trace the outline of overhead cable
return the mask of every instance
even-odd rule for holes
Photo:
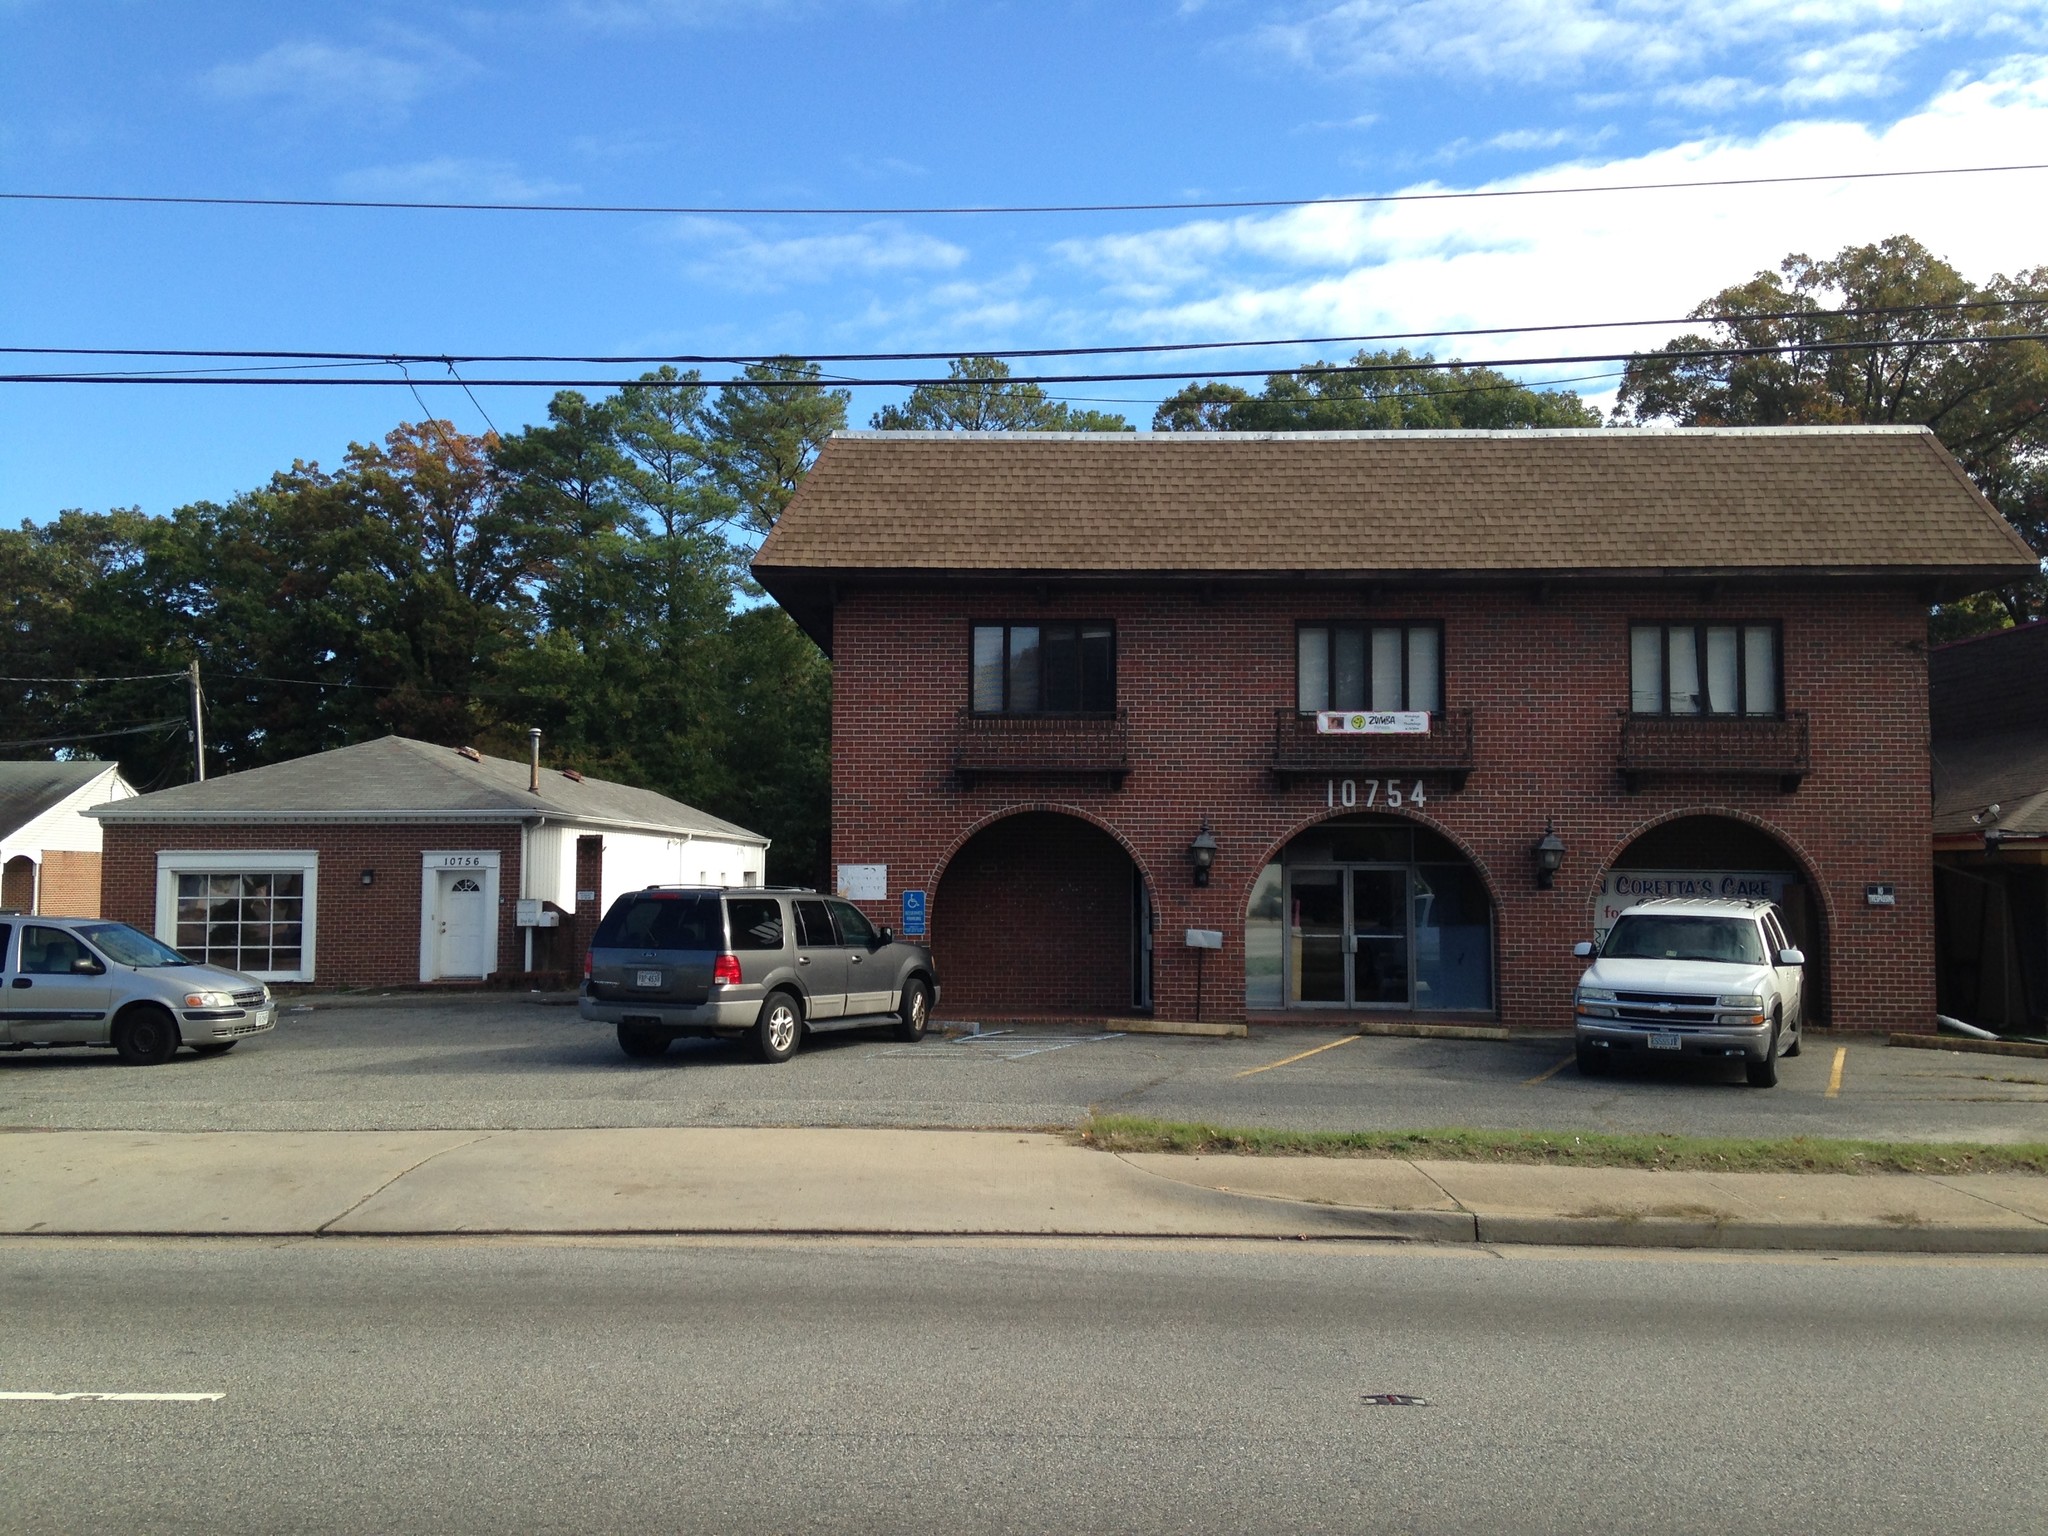
[[[0,346],[0,355],[36,356],[263,359],[336,365],[359,362],[443,364],[548,363],[607,365],[759,365],[794,356],[817,363],[950,361],[968,357],[1019,358],[1161,354],[1238,349],[1257,349],[1665,326],[1787,320],[1841,320],[2048,305],[2048,295],[2037,296],[1828,310],[1813,309],[1716,313],[1659,319],[1605,320],[1396,332],[1209,341],[1029,348],[977,348],[936,351],[846,353],[794,352],[719,354],[500,354],[388,350],[369,352],[294,350],[113,347]]]
[[[1315,197],[1108,203],[861,206],[785,205],[781,206],[604,204],[439,201],[388,199],[282,198],[191,195],[0,191],[1,202],[252,208],[621,215],[887,217],[1088,214],[1233,211],[1453,201],[1803,184],[2048,170],[2048,162],[1685,180]]]
[[[1274,367],[1200,371],[1207,379],[1262,378],[1282,373],[1316,377],[1647,361],[1678,362],[1792,354],[1875,351],[1893,348],[1958,347],[2048,341],[2048,332],[2017,332],[1975,336],[1932,336],[1608,353],[1476,359],[1415,359],[1387,363],[1311,364],[1292,369]],[[231,377],[165,374],[43,373],[0,375],[0,383],[308,387],[442,387],[656,389],[674,386],[672,381],[638,378],[474,378],[467,381],[378,376],[320,377],[235,376]],[[693,381],[707,388],[748,387],[771,389],[955,386],[980,382],[1004,385],[1057,385],[1189,379],[1198,376],[1185,370],[1016,375],[985,381],[932,376],[864,378],[790,376],[767,379],[739,377]]]

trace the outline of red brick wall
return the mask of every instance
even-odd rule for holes
[[[501,971],[517,972],[523,963],[523,938],[516,926],[516,900],[520,886],[520,830],[516,824],[437,824],[384,826],[352,823],[275,825],[105,824],[100,915],[154,932],[159,850],[316,850],[320,857],[316,917],[316,982],[333,985],[416,985],[420,978],[422,855],[426,850],[496,851],[500,854],[498,955]],[[375,870],[373,885],[361,885],[362,870]]]
[[[1087,1014],[1129,1012],[1132,994],[1132,860],[1110,836],[1086,822],[1061,814],[1027,813],[1001,820],[974,836],[950,862],[934,896],[931,942],[948,1014],[1055,1011]]]
[[[973,828],[1012,807],[1071,808],[1110,826],[1135,852],[1169,937],[1190,926],[1222,930],[1225,949],[1208,957],[1204,1015],[1243,1014],[1243,914],[1258,869],[1297,831],[1330,815],[1322,780],[1275,790],[1268,771],[1274,708],[1293,703],[1295,623],[1313,619],[1440,620],[1444,626],[1446,707],[1476,709],[1476,768],[1461,792],[1434,780],[1420,816],[1471,849],[1498,898],[1499,1016],[1512,1027],[1568,1027],[1575,941],[1585,937],[1603,870],[1644,826],[1682,812],[1730,815],[1757,822],[1806,861],[1827,924],[1834,1023],[1854,1029],[1930,1029],[1934,1007],[1924,607],[1909,593],[1653,588],[1553,593],[1540,601],[1527,588],[1371,595],[1304,587],[1253,593],[1140,591],[849,592],[834,610],[833,862],[887,863],[891,899],[869,905],[875,920],[894,924],[899,890],[931,891],[934,933],[958,922],[946,863]],[[1785,705],[1811,712],[1812,770],[1799,790],[1783,795],[1774,780],[1713,775],[1650,781],[1639,794],[1625,794],[1617,769],[1619,714],[1629,704],[1629,621],[1781,620]],[[967,697],[970,625],[1061,618],[1112,618],[1118,625],[1118,701],[1130,713],[1133,769],[1120,790],[1084,781],[988,781],[963,792],[950,775],[950,730]],[[1195,960],[1181,945],[1160,943],[1154,970],[1158,1014],[1174,1019],[1193,1015]],[[1568,850],[1553,891],[1535,890],[1528,849],[1552,821]],[[1207,816],[1221,848],[1209,888],[1192,887],[1184,850]],[[948,1002],[997,990],[1001,973],[980,973],[942,972]],[[1862,887],[1877,880],[1895,884],[1896,907],[1867,907]]]
[[[46,850],[43,855],[38,906],[46,914],[92,917],[100,916],[102,855],[98,851]]]

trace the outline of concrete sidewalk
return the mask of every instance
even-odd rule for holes
[[[0,1235],[806,1234],[1053,1235],[1370,1238],[1458,1242],[1921,1252],[2048,1253],[2048,1179],[2011,1176],[1692,1174],[1393,1160],[1105,1154],[1051,1135],[1018,1132],[699,1128],[541,1131],[232,1133],[34,1132],[0,1135]]]

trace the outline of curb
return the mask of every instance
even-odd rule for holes
[[[1886,1036],[1888,1046],[1941,1051],[2048,1059],[2048,1045],[2020,1041],[1986,1040],[1954,1035],[1896,1034]]]

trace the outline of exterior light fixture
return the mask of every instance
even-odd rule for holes
[[[1206,887],[1210,882],[1210,872],[1219,846],[1205,817],[1200,831],[1188,846],[1188,856],[1192,868],[1193,884],[1198,887]]]
[[[1536,887],[1540,889],[1552,889],[1556,872],[1562,865],[1566,849],[1564,842],[1556,833],[1553,824],[1547,822],[1545,834],[1532,846],[1531,853],[1535,869]]]
[[[366,887],[373,885],[375,877],[375,870],[367,868],[360,872],[360,884]]]

